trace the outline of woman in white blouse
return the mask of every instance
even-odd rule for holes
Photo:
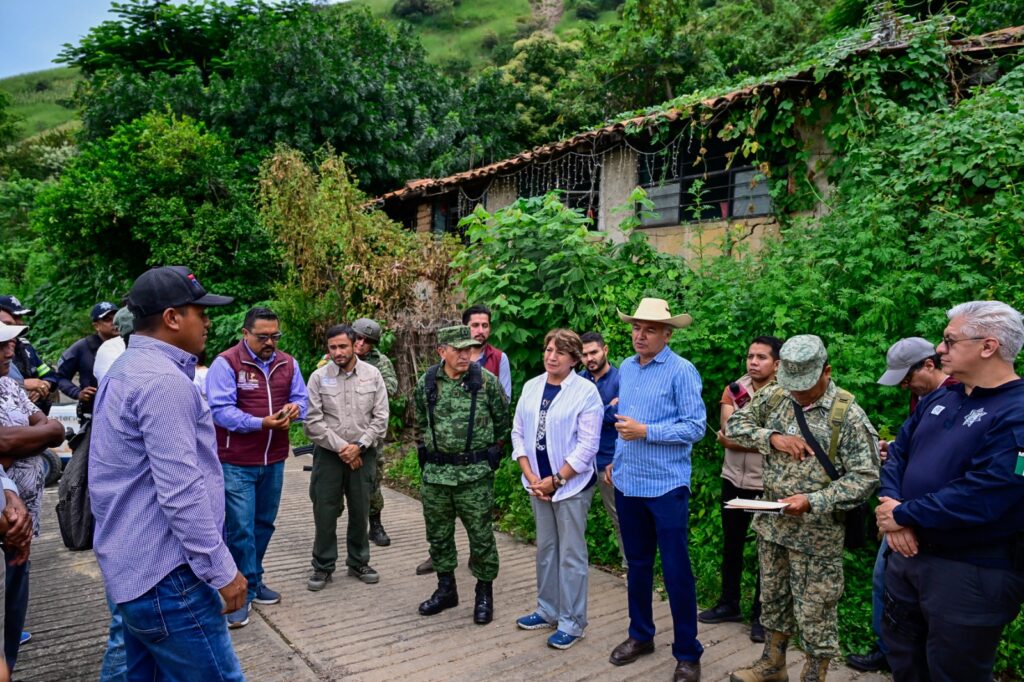
[[[554,329],[546,335],[544,343],[544,365],[547,372],[526,382],[516,409],[512,433],[513,455],[523,472],[522,482],[530,497],[536,521],[538,604],[536,611],[517,620],[517,627],[528,630],[558,627],[547,641],[554,648],[567,649],[582,637],[587,624],[588,554],[585,536],[589,508],[595,491],[596,475],[594,462],[599,443],[604,407],[596,386],[576,374],[574,369],[582,357],[582,344],[577,333],[564,329]]]

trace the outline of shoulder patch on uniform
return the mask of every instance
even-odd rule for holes
[[[937,404],[931,409],[930,414],[934,415],[938,415],[945,409],[945,405]]]
[[[1016,475],[1024,477],[1024,449],[1017,452],[1017,457],[1015,469],[1015,473]]]

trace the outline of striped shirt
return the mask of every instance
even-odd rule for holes
[[[125,603],[147,592],[175,568],[187,563],[199,579],[218,589],[230,583],[238,570],[222,538],[224,514],[224,486],[211,413],[192,381],[197,358],[186,351],[147,336],[135,334],[127,350],[112,365],[97,392],[88,470],[90,499],[95,520],[94,550],[109,594],[115,603]]]
[[[619,401],[617,412],[647,426],[647,435],[645,440],[617,440],[612,472],[615,487],[625,495],[639,497],[658,497],[681,486],[690,486],[692,444],[703,438],[706,426],[706,409],[701,397],[702,381],[695,367],[667,346],[645,365],[640,364],[638,355],[629,358],[619,367],[620,377]]]

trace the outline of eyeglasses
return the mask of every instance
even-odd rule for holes
[[[946,347],[950,349],[956,344],[964,341],[977,340],[982,340],[989,337],[968,337],[960,339],[955,339],[949,336],[943,336],[941,340]]]
[[[270,341],[278,342],[282,337],[282,333],[278,332],[271,334],[252,334],[253,337],[261,343],[266,343]]]

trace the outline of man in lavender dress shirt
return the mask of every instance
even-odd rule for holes
[[[135,320],[135,331],[128,349],[115,361],[99,388],[95,406],[89,470],[90,499],[96,522],[94,548],[108,594],[124,620],[128,680],[244,680],[223,615],[244,606],[248,588],[223,539],[224,485],[211,414],[192,381],[198,356],[204,349],[209,323],[205,307],[229,304],[233,299],[207,293],[187,267],[170,266],[151,269],[135,280],[127,300]]]

